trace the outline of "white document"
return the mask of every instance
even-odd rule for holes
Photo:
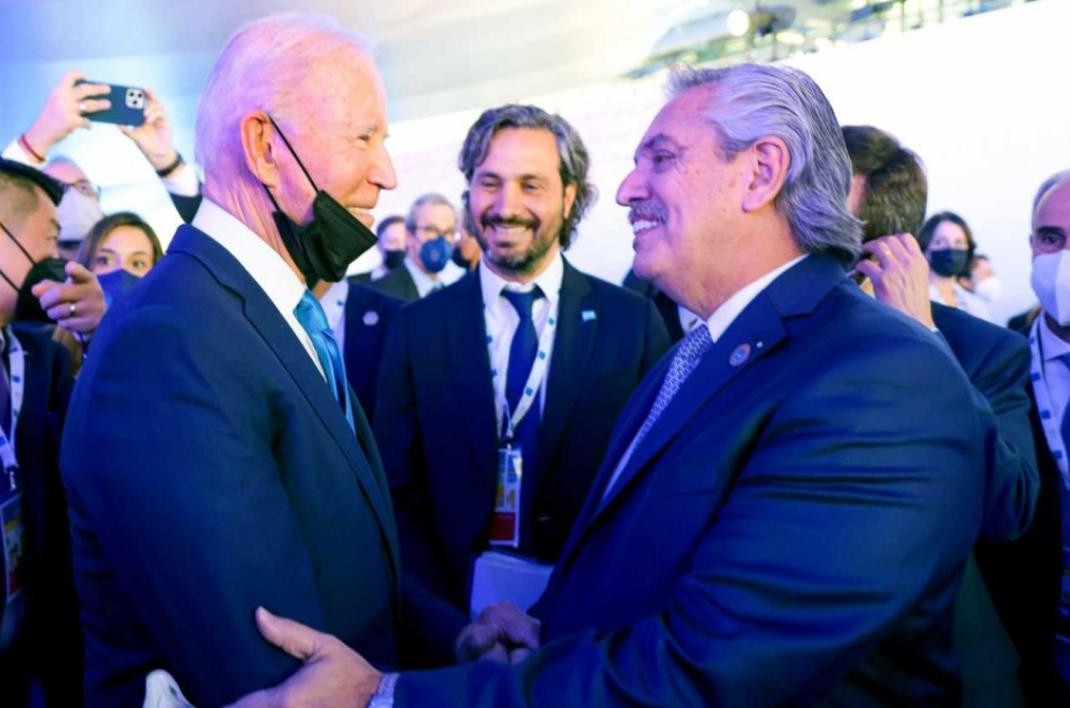
[[[474,619],[487,606],[504,600],[508,600],[525,612],[536,602],[545,589],[553,568],[550,564],[539,563],[532,560],[496,551],[486,551],[476,559],[473,578],[471,602],[471,615]]]

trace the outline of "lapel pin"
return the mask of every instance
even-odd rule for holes
[[[379,321],[379,316],[377,312],[373,310],[369,310],[364,313],[363,318],[363,324],[367,326],[372,326],[376,325]]]
[[[750,344],[744,343],[735,348],[729,358],[729,364],[734,367],[737,367],[743,364],[749,357],[751,350]]]
[[[596,320],[597,316],[595,311],[591,310],[583,310],[581,313],[582,321],[585,322],[592,321]]]

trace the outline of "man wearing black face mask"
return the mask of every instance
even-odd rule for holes
[[[297,665],[261,640],[251,619],[258,604],[284,608],[394,666],[400,659],[402,606],[411,607],[402,588],[398,548],[385,477],[360,401],[346,384],[346,364],[328,318],[310,288],[341,279],[350,263],[376,241],[369,228],[380,190],[395,187],[394,169],[384,146],[387,122],[383,84],[362,41],[327,19],[282,14],[253,22],[230,38],[202,93],[197,120],[197,154],[205,170],[204,200],[190,226],[181,227],[153,274],[118,302],[98,334],[72,400],[62,454],[64,480],[70,493],[72,533],[87,646],[87,701],[97,705],[141,704],[145,675],[159,666],[171,672],[195,705],[219,705],[282,678]],[[404,624],[432,634],[431,620],[409,616]]]
[[[6,706],[27,704],[31,676],[44,690],[45,706],[81,706],[82,658],[64,497],[59,472],[59,441],[71,385],[67,352],[35,323],[14,322],[17,309],[24,302],[38,303],[23,284],[54,255],[59,228],[55,210],[63,191],[60,184],[33,168],[0,159],[0,255],[0,300],[0,500],[0,651],[0,681]],[[67,277],[61,268],[56,277]]]
[[[438,194],[430,193],[419,196],[412,204],[405,222],[406,240],[406,255],[400,267],[394,269],[373,283],[375,287],[395,297],[408,301],[417,300],[460,279],[466,271],[451,260],[457,238],[457,216],[453,207],[446,198]]]

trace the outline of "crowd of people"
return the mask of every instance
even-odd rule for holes
[[[467,185],[457,200],[432,192],[375,224],[370,210],[399,181],[387,150],[386,91],[365,42],[327,17],[286,14],[259,19],[233,34],[211,72],[197,108],[195,169],[175,150],[165,106],[148,89],[144,124],[121,128],[154,168],[184,222],[167,246],[135,210],[105,215],[90,177],[53,149],[107,104],[107,88],[68,72],[0,161],[0,315],[4,365],[0,381],[0,527],[3,531],[0,678],[4,705],[82,706],[703,705],[1070,705],[1070,269],[1070,170],[1039,183],[1031,214],[1032,287],[1040,304],[1003,327],[991,320],[1001,285],[966,220],[951,211],[928,215],[924,161],[880,127],[841,125],[819,86],[801,70],[763,64],[677,70],[615,196],[633,233],[634,265],[621,286],[585,274],[564,257],[597,194],[583,137],[565,119],[533,105],[487,108],[465,134],[457,165]],[[376,247],[382,264],[347,277],[352,261]]]

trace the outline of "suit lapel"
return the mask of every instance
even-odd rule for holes
[[[400,573],[399,555],[389,499],[385,497],[367,458],[363,455],[354,432],[349,427],[344,414],[308,354],[269,298],[231,254],[213,240],[192,227],[182,226],[169,248],[169,252],[184,252],[202,262],[222,284],[242,297],[244,315],[272,350],[309,402],[310,407],[342,451],[371,506],[388,544],[396,573]]]
[[[467,439],[475,453],[472,458],[478,461],[477,479],[487,480],[488,485],[495,483],[496,475],[494,464],[496,457],[484,453],[497,447],[496,417],[481,288],[478,275],[471,272],[448,290],[456,300],[449,304],[449,316],[445,317],[450,363],[443,375],[452,377],[455,383],[455,397],[468,429]]]
[[[596,299],[587,278],[564,260],[564,270],[557,317],[558,321],[546,391],[546,402],[540,421],[537,461],[540,469],[556,447],[568,423],[572,409],[579,394],[596,337],[598,324]],[[592,311],[596,316],[592,319],[582,320],[583,311]],[[536,479],[538,487],[547,475],[539,473]]]
[[[619,499],[648,466],[649,462],[669,444],[689,421],[729,382],[775,348],[786,336],[783,319],[810,312],[821,298],[845,277],[843,269],[828,256],[812,255],[782,274],[754,298],[708,351],[634,451],[603,503],[597,506],[588,521],[592,523]],[[664,370],[658,380],[658,390],[665,375]],[[733,402],[726,400],[721,403],[729,408]],[[649,410],[649,405],[641,415],[644,419]],[[603,494],[603,488],[597,488],[599,495]],[[656,395],[649,400],[651,406]],[[618,458],[611,463],[616,466]]]

